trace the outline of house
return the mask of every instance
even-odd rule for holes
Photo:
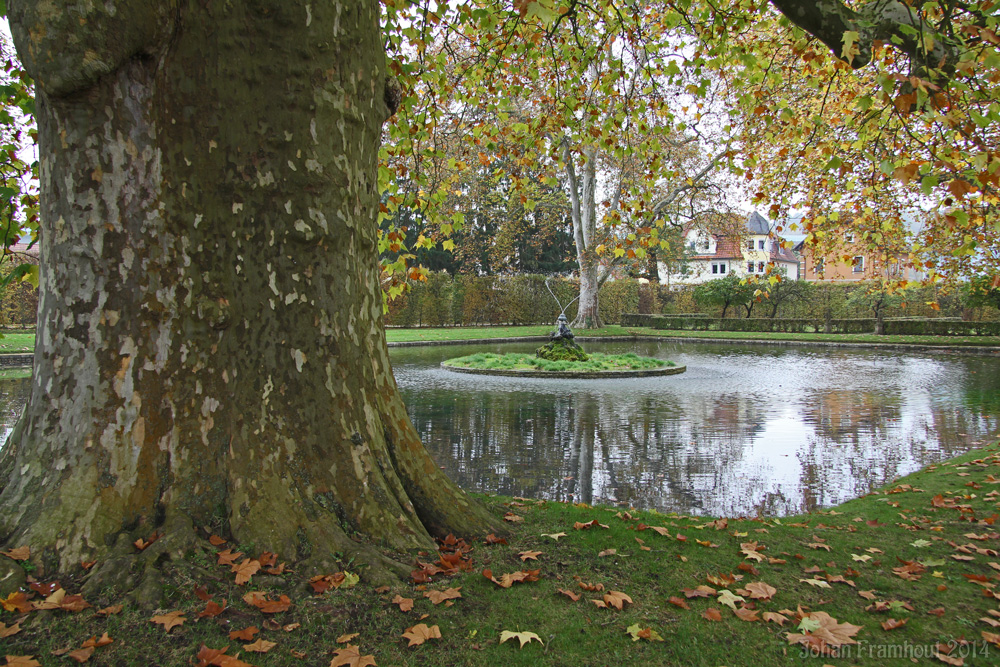
[[[919,280],[923,275],[909,266],[905,260],[895,253],[888,255],[889,261],[873,255],[869,247],[864,246],[855,232],[843,230],[830,249],[822,249],[809,245],[805,240],[799,243],[793,248],[802,259],[802,279],[811,282],[820,281],[846,283],[880,279]]]
[[[735,274],[741,277],[760,276],[776,272],[782,273],[789,279],[796,280],[800,278],[799,260],[793,251],[786,247],[781,238],[771,233],[769,222],[755,211],[741,224],[737,221],[731,225],[720,223],[707,227],[690,227],[684,234],[687,252],[680,266],[671,266],[658,261],[658,270],[661,284],[698,284]]]

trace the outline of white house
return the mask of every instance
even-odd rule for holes
[[[714,279],[723,278],[732,273],[742,277],[750,275],[765,275],[770,267],[771,272],[783,272],[787,279],[799,280],[799,258],[788,248],[782,247],[781,238],[771,234],[768,221],[754,211],[748,218],[743,226],[727,232],[692,227],[684,234],[688,253],[679,271],[662,262],[658,262],[658,271],[661,284],[700,284]]]

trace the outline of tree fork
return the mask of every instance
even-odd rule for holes
[[[8,2],[15,44],[38,89],[43,231],[39,322],[32,390],[24,415],[0,460],[0,541],[31,546],[36,564],[44,573],[115,554],[125,539],[191,526],[227,526],[231,537],[323,569],[338,553],[356,553],[378,581],[403,571],[378,549],[400,552],[433,547],[431,536],[452,532],[469,537],[497,528],[497,522],[446,478],[421,444],[398,395],[385,344],[376,252],[377,152],[382,126],[396,101],[387,82],[378,26],[378,2],[355,0],[308,5],[261,0],[250,7],[213,0],[152,3],[126,0],[81,8],[76,2]],[[120,564],[97,567],[93,581],[106,580]]]

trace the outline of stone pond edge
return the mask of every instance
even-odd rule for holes
[[[450,371],[469,374],[529,378],[578,379],[609,379],[647,377],[654,377],[681,374],[687,370],[686,366],[671,366],[654,369],[645,369],[610,371],[560,371],[484,369],[466,368],[446,365],[443,361],[441,367]]]

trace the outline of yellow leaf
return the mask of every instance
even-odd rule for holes
[[[517,639],[520,643],[520,648],[534,640],[535,640],[544,645],[544,643],[540,637],[535,633],[531,632],[521,632],[501,631],[500,643],[503,643],[510,639]]]

